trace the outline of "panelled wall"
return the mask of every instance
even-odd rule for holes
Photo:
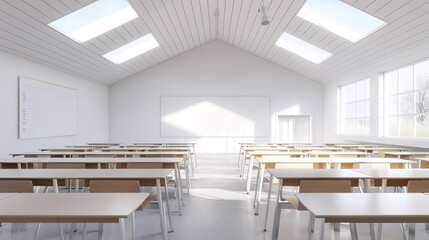
[[[17,152],[34,151],[43,147],[58,147],[73,144],[81,144],[92,141],[108,141],[108,87],[80,78],[65,73],[13,55],[0,51],[0,107],[1,111],[0,124],[0,157],[6,157],[10,153]],[[78,92],[78,130],[77,135],[72,136],[26,139],[18,139],[18,77],[20,75],[54,84],[76,89]]]
[[[415,147],[429,147],[429,140],[413,138],[383,137],[379,137],[379,118],[383,116],[379,112],[379,76],[385,72],[403,67],[429,59],[429,44],[427,43],[419,47],[406,50],[400,54],[388,55],[383,59],[373,65],[350,72],[345,76],[339,76],[333,79],[324,87],[325,115],[325,129],[324,134],[326,142],[337,142],[345,140],[359,141],[363,141]],[[335,125],[337,116],[336,108],[337,104],[337,87],[356,81],[362,80],[370,77],[370,114],[371,118],[370,123],[370,136],[360,136],[356,135],[352,136],[342,135],[337,134]]]
[[[218,41],[214,41],[153,67],[128,79],[122,80],[110,86],[110,142],[160,142],[193,141],[198,143],[198,151],[205,152],[237,152],[238,142],[269,141],[276,141],[276,127],[278,115],[311,115],[312,123],[312,136],[314,142],[321,142],[323,138],[323,86],[317,82],[280,67],[258,57],[239,49]],[[265,138],[213,137],[161,137],[161,121],[160,100],[162,96],[198,96],[202,97],[231,96],[268,96],[270,100],[271,126],[271,134]]]

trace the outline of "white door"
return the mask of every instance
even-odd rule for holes
[[[312,143],[311,130],[311,116],[307,115],[278,115],[277,124],[277,142],[292,143]]]

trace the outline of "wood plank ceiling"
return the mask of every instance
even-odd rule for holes
[[[47,24],[84,6],[95,0],[0,0],[0,49],[4,50],[107,85],[128,77],[166,60],[214,40],[219,40],[249,52],[273,63],[324,83],[355,70],[373,64],[388,55],[401,53],[429,42],[429,0],[342,0],[348,4],[386,21],[388,25],[366,38],[356,43],[352,43],[304,20],[295,16],[305,0],[264,0],[271,23],[266,26],[261,26],[258,11],[260,0],[129,0],[140,17],[83,44],[79,44],[50,28]],[[335,55],[329,59],[317,65],[279,48],[274,44],[282,32],[288,32]],[[160,44],[158,48],[119,65],[115,65],[102,57],[102,55],[148,33],[152,33]],[[220,15],[217,19],[213,13],[218,5]]]

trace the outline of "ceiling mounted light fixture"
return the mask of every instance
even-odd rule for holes
[[[138,15],[128,1],[128,0],[99,0],[48,24],[51,27],[77,42],[82,43],[96,37],[138,17]]]
[[[258,10],[258,12],[262,14],[261,19],[261,25],[268,25],[270,22],[266,13],[266,8],[264,4],[264,0],[262,0],[260,6]]]

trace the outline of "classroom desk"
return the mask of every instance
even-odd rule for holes
[[[343,151],[343,149],[342,148],[334,147],[326,147],[322,146],[318,147],[314,146],[301,146],[297,147],[294,147],[294,150],[304,152],[321,151],[328,151],[332,152],[339,151]]]
[[[39,149],[40,151],[57,152],[90,152],[94,151],[94,148],[81,148],[76,147],[72,148],[68,147],[63,147],[65,148],[43,148]]]
[[[28,164],[34,162],[35,160],[35,158],[0,158],[0,164],[1,164],[3,169],[8,168],[16,168],[21,169],[23,164],[25,165],[25,168],[28,168]]]
[[[384,152],[386,158],[387,157],[393,157],[405,159],[409,159],[424,158],[429,157],[429,152],[425,151],[406,151],[404,152]],[[420,161],[418,167],[420,168]],[[427,168],[427,166],[422,166],[425,168]]]
[[[391,168],[410,168],[411,164],[415,162],[412,161],[394,158],[330,158],[293,158],[271,157],[265,157],[261,158],[255,158],[259,165],[258,170],[257,181],[254,199],[255,215],[259,214],[258,209],[259,211],[260,198],[262,191],[264,175],[265,169],[275,169],[277,164],[297,164],[295,165],[304,164],[312,164],[314,168],[323,168],[327,169],[331,168],[331,165],[334,165],[334,168],[339,169],[342,167],[352,168],[357,165],[364,164],[389,164]]]
[[[270,182],[268,195],[266,212],[265,219],[264,231],[266,231],[270,203],[271,193],[272,184],[274,177],[279,179],[279,185],[276,199],[276,206],[274,220],[273,225],[272,240],[278,240],[281,206],[281,200],[282,190],[283,186],[299,186],[301,180],[351,180],[353,186],[359,186],[359,179],[365,179],[370,178],[366,175],[351,170],[345,169],[268,169],[268,172],[270,172]]]
[[[87,145],[94,146],[107,147],[114,146],[118,146],[122,144],[118,143],[87,143]]]
[[[310,151],[312,152],[308,152],[308,156],[311,157],[329,158],[344,157],[367,157],[371,156],[371,153],[364,152],[360,152],[356,151],[357,152],[345,151],[339,151],[335,152],[325,151]]]
[[[250,155],[250,157],[247,172],[246,185],[245,189],[246,193],[250,193],[250,189],[254,160],[257,157],[272,156],[293,157],[302,157],[307,155],[306,153],[298,152],[291,152],[271,151],[256,151],[247,153],[246,154]],[[245,163],[243,163],[243,167],[241,172],[241,176],[243,176],[245,171]]]
[[[320,220],[320,225],[319,239],[323,239],[324,233],[325,223],[337,223],[341,222],[360,223],[425,223],[429,221],[429,206],[427,203],[429,200],[429,195],[418,193],[325,193],[296,193],[297,197],[302,204]],[[410,225],[409,240],[414,239],[415,235],[415,230],[414,225]],[[351,226],[352,239],[358,239],[356,228]]]
[[[146,199],[150,195],[147,193],[106,193],[62,194],[50,194],[20,193],[0,200],[0,222],[23,223],[119,223],[120,227],[120,236],[121,240],[126,240],[125,224],[124,219],[133,213]],[[64,239],[62,230],[60,234],[61,239]],[[134,238],[134,231],[132,235]]]
[[[247,156],[247,153],[258,151],[258,152],[267,151],[274,151],[287,152],[293,150],[293,148],[286,147],[280,146],[268,146],[262,147],[256,146],[258,147],[241,147],[240,149],[238,161],[238,165],[241,169],[244,167],[244,163]]]
[[[58,179],[66,179],[77,180],[81,179],[90,181],[94,179],[101,180],[139,180],[142,186],[156,186],[157,190],[160,209],[160,214],[163,237],[164,240],[167,239],[167,231],[166,212],[163,203],[161,185],[163,184],[167,196],[167,176],[171,174],[173,170],[171,169],[5,169],[0,171],[0,179],[17,180],[33,180],[33,185],[46,186],[53,186],[56,193],[58,193]],[[168,208],[169,208],[167,200],[166,202]],[[80,184],[76,183],[76,187]]]
[[[179,158],[32,158],[32,163],[38,163],[42,164],[46,163],[65,164],[97,164],[97,168],[100,169],[102,164],[107,164],[109,169],[113,169],[116,164],[126,163],[149,163],[162,164],[162,169],[174,169],[175,173],[175,177],[177,180],[177,190],[179,205],[179,213],[181,216],[181,206],[184,206],[183,193],[182,182],[180,170],[179,165],[183,159]],[[13,159],[30,159],[28,158],[10,158]],[[0,161],[1,164],[1,158]],[[189,178],[189,176],[186,177]],[[188,191],[189,194],[189,188]]]
[[[421,168],[425,169],[429,168],[429,158],[425,157],[423,158],[416,158],[416,159],[418,162],[419,168]]]
[[[382,188],[383,193],[387,186],[391,186],[400,187],[407,186],[409,180],[424,180],[429,179],[429,169],[353,169],[353,171],[363,174],[367,175],[369,178],[374,179],[375,185],[383,187]]]
[[[358,151],[370,153],[384,152],[391,151],[408,151],[410,150],[406,148],[394,147],[360,147],[353,150]]]
[[[9,154],[14,157],[18,156],[35,158],[36,157],[62,157],[66,158],[85,157],[136,157],[169,157],[167,158],[175,157],[179,157],[183,158],[185,168],[185,172],[187,177],[187,186],[189,190],[191,186],[190,176],[192,168],[189,163],[188,154],[187,152],[170,151],[162,152],[103,152],[96,151],[98,152],[38,152],[18,153]]]
[[[139,147],[137,146],[146,147],[154,147],[156,146],[165,148],[174,147],[190,147],[191,151],[191,155],[195,156],[194,157],[195,168],[196,167],[198,167],[198,163],[197,158],[195,147],[196,143],[182,143],[178,142],[176,143],[135,143],[132,145]]]

